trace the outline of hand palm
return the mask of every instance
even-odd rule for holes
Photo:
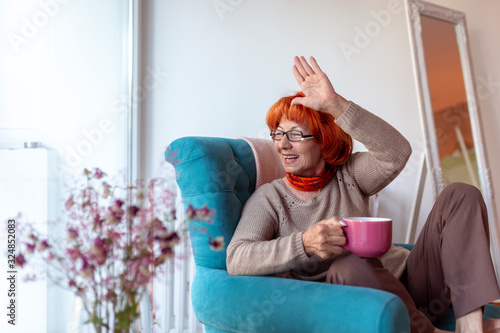
[[[327,108],[326,107],[325,102],[330,100],[335,97],[336,93],[333,87],[325,73],[321,72],[313,75],[308,76],[302,83],[299,83],[302,91],[306,96],[301,100],[301,104],[305,106],[316,110],[323,111]]]
[[[296,57],[294,61],[293,73],[303,92],[306,97],[297,97],[292,101],[292,105],[300,104],[319,111],[327,111],[327,109],[332,103],[336,103],[338,96],[333,87],[328,77],[320,68],[312,56],[311,59],[312,68],[303,57],[300,58]]]

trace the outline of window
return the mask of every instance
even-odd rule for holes
[[[20,1],[0,0],[0,24],[3,39],[0,49],[0,153],[0,186],[5,189],[0,196],[2,221],[23,211],[27,218],[39,222],[57,219],[62,206],[60,201],[64,193],[62,184],[73,175],[80,174],[83,168],[99,167],[110,175],[125,174],[127,165],[128,63],[128,41],[129,3],[121,0],[102,1],[94,0],[79,1],[63,0],[26,0]],[[47,332],[66,332],[73,306],[72,296],[54,288],[30,288],[18,281],[21,292],[18,300],[23,314],[17,326],[20,331],[42,332],[43,323],[26,314],[45,313]],[[0,331],[5,331],[5,321],[1,321]],[[24,143],[33,148],[24,150]],[[3,252],[5,241],[0,237]],[[47,230],[55,234],[59,230]]]

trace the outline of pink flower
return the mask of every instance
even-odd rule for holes
[[[162,227],[154,238],[155,240],[159,241],[159,244],[162,251],[165,249],[174,247],[176,245],[180,242],[180,239],[176,231],[171,233],[164,227]]]
[[[86,169],[84,169],[82,174],[87,177],[91,174],[91,170],[90,172],[89,170],[85,168]]]
[[[171,211],[171,215],[173,220],[177,220],[176,213],[177,213],[175,208],[172,208]]]
[[[103,195],[102,193],[103,198],[108,198],[111,194],[111,186],[105,182],[103,184]]]
[[[142,200],[145,198],[145,194],[144,191],[140,190],[142,191],[138,191],[137,196],[137,200],[141,201]]]
[[[19,253],[15,258],[15,264],[20,267],[23,267],[26,263],[27,262],[23,254],[21,253]]]
[[[45,250],[46,249],[51,247],[47,241],[48,240],[44,240],[42,241],[37,243],[36,248],[37,250],[41,252]]]
[[[117,209],[121,209],[122,205],[123,207],[124,202],[121,200],[117,199],[116,201],[115,199],[114,205],[111,207],[115,207]]]
[[[67,235],[67,236],[69,240],[73,240],[77,239],[79,235],[77,230],[74,228],[68,228]]]
[[[168,259],[173,257],[174,256],[174,252],[173,251],[171,248],[165,248],[161,250],[161,254],[155,259],[154,265],[157,266],[161,265],[162,264],[168,260]]]
[[[186,215],[189,220],[191,220],[195,218],[196,216],[196,212],[194,208],[193,208],[190,204],[186,210]]]
[[[99,227],[101,227],[104,221],[104,219],[101,219],[100,215],[97,213],[94,217],[92,222],[93,224],[93,230],[94,230]]]
[[[121,207],[123,206],[124,202],[121,200],[115,200],[114,204],[113,205],[109,207],[109,215],[111,215],[112,216],[110,220],[116,222],[115,219],[121,219],[125,212],[124,211]]]
[[[76,248],[70,248],[66,249],[66,252],[69,256],[72,261],[74,261],[78,259],[81,255],[81,252]]]
[[[113,243],[117,242],[121,240],[124,233],[115,232],[110,230],[109,230],[107,234],[107,238],[109,239],[111,243]]]
[[[26,244],[26,252],[30,254],[33,254],[35,250],[35,244]]]
[[[100,179],[104,177],[105,176],[107,175],[98,168],[96,168],[94,172],[93,178],[94,177],[96,179]]]
[[[92,276],[94,270],[92,266],[84,259],[83,261],[82,268],[80,272],[80,275],[85,278],[88,278]]]
[[[214,238],[210,238],[209,241],[210,249],[218,252],[223,250],[223,249],[225,245],[224,238],[223,236],[221,236]]]
[[[100,238],[96,238],[94,242],[94,246],[91,247],[89,251],[91,258],[93,258],[97,263],[100,266],[104,264],[107,258],[107,250],[105,246],[105,242]]]
[[[68,282],[68,286],[71,288],[76,287],[76,282],[72,279]]]
[[[140,211],[140,208],[136,206],[132,205],[127,208],[127,219],[132,219],[136,217],[138,212]]]
[[[72,194],[65,203],[65,206],[66,210],[70,210],[73,205],[75,204],[74,200],[74,196]]]
[[[154,198],[155,190],[154,192],[156,180],[154,179],[153,179],[148,182],[148,200],[150,203],[154,203]]]
[[[201,208],[196,210],[196,216],[199,220],[209,222],[212,220],[214,213],[214,211],[209,209],[206,205]]]
[[[96,238],[94,241],[94,244],[95,246],[104,248],[106,243],[105,242],[104,240],[100,238]]]
[[[166,155],[168,151],[168,158],[166,158],[170,161],[169,163],[175,167],[176,166],[183,161],[177,158],[178,152],[176,151],[172,151],[171,147],[169,145],[166,150]]]
[[[103,298],[107,301],[110,302],[112,302],[117,299],[117,295],[116,294],[112,289],[108,289],[107,295],[106,293]]]
[[[152,227],[156,230],[159,229],[164,228],[163,225],[162,221],[160,220],[156,217],[151,221],[151,223]]]
[[[106,215],[106,219],[111,225],[115,225],[118,224],[121,220],[121,216],[119,213],[112,211],[111,211]]]

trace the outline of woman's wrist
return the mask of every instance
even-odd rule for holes
[[[348,109],[350,102],[340,95],[337,95],[337,98],[331,102],[329,106],[327,107],[326,111],[331,114],[336,118],[340,117],[344,112]]]
[[[306,245],[306,236],[307,238],[306,232],[308,231],[304,232],[303,232],[301,236],[302,242],[303,247],[304,251],[309,258],[312,254],[307,250],[309,250],[307,246]]]

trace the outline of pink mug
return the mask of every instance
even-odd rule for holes
[[[343,228],[346,238],[346,243],[343,248],[360,257],[368,257],[366,258],[378,257],[387,252],[391,246],[392,240],[392,219],[387,218],[365,217],[348,217],[341,220],[347,225]]]

